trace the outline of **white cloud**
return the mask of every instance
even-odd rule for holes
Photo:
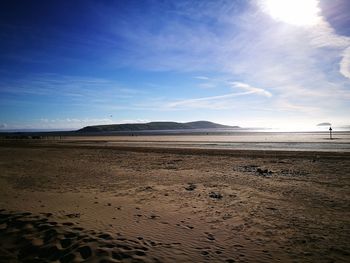
[[[65,129],[70,128],[74,129],[76,128],[80,128],[84,126],[95,125],[99,125],[110,124],[114,123],[113,119],[111,118],[65,118],[59,119],[61,118],[54,119],[42,118],[37,122],[33,123],[32,128],[51,129],[56,129],[63,128]]]
[[[193,78],[197,79],[202,80],[209,80],[209,77],[203,76],[196,76]]]
[[[317,48],[321,48],[328,47],[333,48],[338,50],[339,57],[341,57],[339,64],[339,72],[345,77],[350,79],[350,37],[338,35],[328,22],[323,19],[318,25],[318,26],[309,31],[311,38],[311,43]]]
[[[58,74],[41,73],[28,76],[23,75],[19,78],[8,80],[4,80],[0,85],[0,94],[5,94],[5,96],[0,96],[0,105],[10,105],[12,104],[30,107],[36,107],[39,105],[55,108],[59,107],[61,113],[67,111],[75,110],[80,112],[84,112],[89,116],[93,110],[97,111],[108,116],[115,111],[129,109],[134,110],[133,103],[134,101],[147,96],[147,91],[133,88],[122,84],[117,81],[109,79],[89,77],[74,76]],[[28,95],[36,98],[28,101]]]
[[[251,92],[244,92],[240,93],[231,93],[223,95],[207,97],[197,98],[193,99],[189,99],[181,100],[169,103],[167,106],[171,108],[176,107],[182,106],[197,107],[209,106],[210,105],[206,103],[211,103],[215,101],[224,100],[240,96],[251,94]]]
[[[137,67],[145,70],[162,71],[168,70],[179,73],[188,73],[200,82],[195,86],[207,89],[198,91],[214,96],[197,95],[191,98],[186,94],[177,93],[178,98],[170,101],[166,91],[171,89],[162,87],[163,83],[159,84],[159,94],[164,94],[162,98],[155,95],[149,96],[140,96],[137,90],[131,90],[112,81],[102,79],[43,77],[31,79],[30,85],[38,88],[32,89],[24,85],[27,81],[20,82],[1,84],[0,91],[15,94],[32,94],[40,96],[47,94],[65,94],[71,100],[78,103],[88,104],[92,107],[107,110],[133,111],[138,110],[142,115],[144,111],[174,110],[187,108],[198,109],[229,109],[238,108],[241,115],[246,114],[252,108],[262,112],[268,110],[267,116],[271,116],[280,111],[298,114],[296,118],[308,115],[326,117],[348,118],[350,91],[350,37],[339,35],[323,17],[318,20],[318,24],[310,27],[299,27],[275,21],[255,6],[260,0],[253,1],[253,8],[240,8],[236,1],[182,2],[174,2],[175,10],[164,10],[172,18],[159,23],[150,19],[142,22],[142,15],[132,18],[115,16],[115,10],[103,10],[100,16],[111,24],[110,39],[105,40],[112,46],[119,37],[127,44],[121,53],[111,51],[106,62],[121,66]],[[202,23],[202,18],[210,18],[211,24]],[[228,85],[235,91],[223,91]],[[217,74],[226,80],[217,80]],[[153,30],[156,22],[158,30]],[[129,100],[121,104],[120,100]],[[205,75],[210,72],[210,78]],[[179,16],[173,17],[174,12]],[[136,100],[130,101],[131,96]]]
[[[147,123],[151,121],[147,119],[124,119],[117,122],[119,124],[123,124],[138,123]]]
[[[57,118],[55,119],[43,118],[40,119],[32,120],[18,122],[14,121],[4,124],[7,126],[0,126],[0,129],[13,130],[74,130],[79,129],[86,126],[112,124],[116,122],[110,118]]]
[[[331,47],[345,49],[343,48],[349,47],[350,43],[350,38],[345,36],[343,36],[336,34],[334,30],[330,25],[328,22],[323,19],[316,27],[311,28],[307,30],[310,35],[311,44],[318,48],[327,47]]]
[[[245,83],[239,82],[228,82],[232,87],[242,89],[246,92],[238,92],[230,93],[222,95],[206,97],[197,98],[180,100],[168,103],[165,107],[174,108],[184,107],[197,108],[222,109],[233,108],[231,107],[235,104],[232,98],[249,95],[259,95],[265,97],[271,97],[272,95],[271,93],[263,89],[259,88],[253,87]]]
[[[229,79],[241,79],[243,83],[257,83],[259,88],[235,83],[232,87],[245,90],[244,95],[253,94],[272,98],[268,105],[278,111],[288,109],[293,112],[308,111],[315,112],[321,98],[332,97],[332,104],[328,107],[339,112],[339,105],[343,105],[345,97],[340,94],[347,94],[346,87],[349,83],[339,79],[343,76],[349,78],[349,37],[338,35],[326,20],[322,16],[317,16],[317,25],[302,27],[274,21],[268,15],[257,8],[241,9],[245,12],[236,12],[234,3],[229,2],[221,3],[211,2],[198,5],[193,9],[193,3],[176,5],[176,12],[181,18],[169,21],[161,25],[156,34],[151,29],[152,23],[145,23],[133,30],[125,30],[120,34],[130,42],[130,57],[126,58],[127,63],[149,70],[167,70],[201,72],[217,72]],[[236,92],[217,96],[179,100],[168,103],[170,108],[189,107],[198,107],[212,109],[216,106],[232,108],[232,99],[243,94]],[[195,75],[195,79],[203,81],[196,86],[201,88],[222,90],[223,85],[204,75]],[[216,23],[218,27],[211,27],[195,21],[209,17]],[[183,17],[193,19],[194,23],[189,26],[182,21]],[[281,99],[290,104],[299,106],[285,106],[288,104],[272,103]],[[241,107],[242,112],[248,108],[247,104]],[[299,104],[294,101],[299,95],[300,99]],[[250,3],[259,3],[261,0],[257,0]],[[262,109],[268,106],[261,104]],[[336,65],[340,67],[337,72]],[[267,87],[267,90],[260,87]],[[231,103],[226,102],[231,99]]]
[[[212,89],[217,87],[217,84],[213,82],[206,82],[202,83],[199,83],[197,86],[202,89]]]
[[[0,85],[0,91],[3,93],[21,95],[26,95],[47,96],[56,95],[63,96],[77,100],[86,100],[86,98],[111,97],[130,97],[144,93],[144,91],[123,87],[124,86],[116,81],[108,79],[65,75],[55,74],[47,74],[43,73],[29,76],[25,76],[21,78],[9,81],[3,81]]]
[[[235,87],[246,90],[250,93],[247,94],[255,94],[262,95],[267,97],[271,97],[273,95],[270,92],[264,89],[260,88],[253,87],[245,83],[239,82],[231,82],[232,86]]]
[[[280,111],[289,111],[305,113],[311,114],[309,113],[315,113],[320,112],[320,107],[308,106],[302,105],[295,103],[291,102],[288,100],[281,98],[283,99],[278,99],[275,103],[275,104]]]
[[[342,75],[350,79],[350,47],[346,48],[348,49],[345,49],[342,55],[343,55],[343,57],[340,63],[340,71]]]
[[[113,10],[105,10],[100,14],[113,28],[118,27],[116,34],[128,43],[127,52],[117,57],[110,55],[111,63],[115,60],[118,66],[122,64],[147,70],[162,71],[190,72],[200,82],[195,86],[201,88],[200,92],[213,95],[190,98],[185,94],[177,94],[184,97],[169,101],[166,93],[159,103],[154,103],[153,98],[143,98],[141,102],[133,104],[134,108],[148,110],[171,110],[183,108],[218,109],[231,109],[237,107],[238,97],[243,101],[238,110],[243,114],[254,108],[263,111],[270,108],[268,115],[279,110],[290,113],[318,115],[339,113],[344,117],[349,110],[348,100],[349,94],[349,37],[339,35],[318,12],[312,24],[306,27],[293,25],[274,20],[259,8],[262,0],[246,1],[211,1],[207,2],[179,1],[172,4],[170,9],[164,4],[165,10],[171,19],[164,20],[155,31],[152,19],[143,22],[142,15],[131,21],[127,27],[115,16]],[[229,80],[238,80],[242,83],[253,83],[258,87],[236,83],[231,85],[235,92],[224,92]],[[225,81],[215,79],[219,74]],[[211,20],[210,26],[202,20]],[[211,72],[209,78],[206,72]],[[303,0],[297,2],[304,4]]]

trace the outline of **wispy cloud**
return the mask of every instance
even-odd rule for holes
[[[75,116],[72,111],[88,112],[92,117],[94,111],[104,112],[102,116],[109,116],[109,111],[118,111],[122,119],[148,119],[164,117],[165,113],[187,109],[198,109],[202,112],[221,110],[229,115],[236,109],[243,116],[254,119],[259,112],[267,112],[272,119],[277,112],[293,115],[295,119],[306,116],[312,118],[323,116],[346,119],[350,109],[350,37],[339,33],[321,12],[317,17],[317,24],[306,27],[293,25],[275,19],[261,9],[262,0],[242,1],[219,0],[215,1],[184,1],[151,1],[144,4],[111,4],[104,1],[91,1],[83,7],[89,9],[88,15],[96,26],[96,34],[68,32],[58,29],[49,30],[49,34],[43,33],[37,28],[16,28],[25,39],[29,39],[31,34],[36,42],[44,43],[45,51],[2,53],[2,57],[28,65],[44,62],[54,64],[59,61],[57,68],[63,65],[76,66],[76,59],[83,59],[82,70],[87,65],[92,65],[90,73],[96,68],[104,78],[57,74],[20,74],[9,79],[3,78],[0,84],[0,106],[7,111],[8,106],[28,108],[24,103],[49,104],[48,108],[63,104],[73,106],[64,116]],[[126,82],[119,82],[116,76],[123,76]],[[0,72],[4,77],[15,73]],[[63,54],[62,58],[53,54]],[[75,62],[66,64],[69,59]],[[343,15],[347,20],[347,11]]]
[[[197,86],[202,89],[212,89],[217,87],[217,85],[213,82],[202,82],[204,83],[199,83]]]
[[[31,96],[37,97],[38,101],[46,99],[55,100],[62,98],[65,103],[84,103],[89,104],[93,107],[99,104],[113,104],[120,103],[124,100],[128,100],[145,93],[145,91],[134,89],[130,87],[126,87],[122,84],[109,79],[86,77],[44,73],[28,76],[22,76],[18,78],[9,80],[3,80],[0,86],[0,94],[5,95],[15,95],[19,101],[22,97]]]
[[[202,80],[209,80],[209,77],[203,76],[196,76],[193,78],[197,79]]]
[[[270,92],[264,89],[260,88],[253,87],[245,83],[239,82],[231,82],[232,86],[238,88],[242,89],[247,90],[246,94],[255,94],[262,95],[267,97],[271,97],[273,95]]]
[[[170,108],[188,107],[193,108],[217,108],[215,109],[231,108],[233,104],[231,99],[237,97],[249,95],[259,95],[267,97],[271,97],[272,95],[271,93],[263,89],[259,88],[253,87],[245,83],[239,82],[232,82],[230,83],[233,88],[237,88],[242,89],[247,91],[243,92],[238,92],[230,93],[222,95],[206,97],[197,98],[181,100],[176,101],[168,103],[166,106]]]
[[[73,130],[81,128],[86,126],[93,125],[102,125],[116,123],[112,118],[56,118],[52,119],[46,118],[37,119],[24,121],[11,121],[8,123],[4,123],[0,124],[0,130],[16,130],[27,129],[59,130]]]
[[[66,130],[70,129],[73,130],[81,128],[86,126],[93,125],[103,125],[115,123],[112,118],[58,118],[54,119],[42,118],[40,119],[36,119],[29,122],[13,122],[9,123],[2,127],[0,129],[6,130],[29,129],[57,130]]]
[[[168,105],[170,108],[175,107],[183,106],[196,107],[201,107],[205,106],[206,107],[210,105],[207,103],[211,103],[214,101],[218,101],[225,100],[227,99],[236,97],[250,94],[250,92],[243,92],[241,93],[231,93],[223,95],[208,97],[199,98],[182,100],[174,102],[169,103]]]
[[[278,99],[275,103],[275,104],[279,110],[280,111],[295,111],[303,113],[317,113],[321,111],[320,107],[307,106],[301,105],[297,103],[294,103],[288,100],[281,98],[283,99]]]
[[[153,24],[152,20],[144,23],[133,21],[139,23],[135,30],[117,31],[124,39],[128,40],[130,52],[136,55],[126,58],[131,65],[152,70],[201,71],[215,71],[225,75],[227,79],[240,79],[245,83],[257,83],[261,88],[255,89],[251,87],[235,83],[236,88],[244,89],[248,92],[269,97],[273,94],[273,100],[283,99],[291,104],[296,96],[309,97],[300,101],[300,107],[283,107],[293,111],[306,110],[318,108],[320,97],[326,97],[331,93],[333,104],[329,107],[336,111],[345,99],[341,94],[345,92],[349,81],[343,77],[349,78],[350,37],[339,35],[323,17],[319,15],[318,24],[310,27],[300,27],[275,21],[260,9],[259,4],[260,0],[250,2],[237,10],[237,5],[230,1],[210,2],[202,3],[197,5],[186,1],[175,5],[175,19],[161,25],[155,33],[151,28]],[[179,100],[168,104],[173,107],[201,105],[203,107],[214,108],[212,102],[226,99],[249,94],[239,92],[207,97]],[[211,89],[220,86],[204,75],[198,75],[194,77],[201,81],[197,87]],[[212,27],[199,22],[203,17],[211,19],[216,26]],[[191,27],[186,23],[187,19],[192,20]],[[275,110],[279,109],[280,104],[275,103]]]
[[[343,55],[343,57],[340,63],[340,71],[342,75],[350,79],[350,47],[346,48],[348,49],[345,49],[342,55]]]

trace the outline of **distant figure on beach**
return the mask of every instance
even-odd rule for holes
[[[332,128],[330,126],[329,130],[330,134],[330,138],[332,141]]]

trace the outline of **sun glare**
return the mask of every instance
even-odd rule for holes
[[[262,6],[263,10],[276,20],[297,26],[311,26],[315,25],[320,22],[321,16],[319,15],[320,9],[318,6],[318,0],[262,0]]]

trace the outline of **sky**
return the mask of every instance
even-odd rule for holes
[[[75,129],[90,125],[160,121],[177,121],[181,122],[204,120],[244,127],[274,127],[289,128],[316,127],[317,123],[328,122],[337,127],[350,125],[350,0],[218,0],[209,1],[105,0],[1,0],[0,8],[0,130],[25,129]]]

